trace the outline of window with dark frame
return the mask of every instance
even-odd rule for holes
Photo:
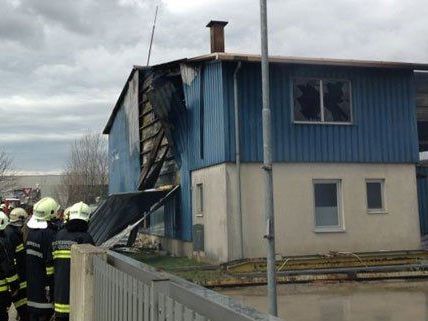
[[[369,212],[384,212],[385,210],[384,197],[384,180],[380,179],[375,180],[371,179],[367,179],[366,184],[367,208]]]
[[[350,81],[346,80],[324,79],[302,78],[295,78],[293,81],[293,88],[294,122],[338,123],[349,123],[352,121],[351,112],[351,88]]]
[[[314,180],[313,184],[314,188],[315,223],[315,229],[320,230],[324,229],[328,230],[335,229],[342,229],[341,210],[341,204],[340,200],[341,196],[341,187],[340,180]]]
[[[196,205],[197,215],[203,215],[204,204],[203,189],[203,185],[204,184],[200,183],[196,185]]]

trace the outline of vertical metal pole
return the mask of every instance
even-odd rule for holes
[[[151,52],[154,36],[156,24],[158,11],[158,6],[157,4],[156,8],[154,20],[152,28],[151,37],[149,47],[148,55],[147,60],[147,64],[145,65],[149,66],[151,54]]]
[[[277,301],[275,251],[275,239],[273,197],[272,161],[271,130],[271,112],[269,98],[269,74],[268,49],[267,7],[266,0],[260,0],[261,34],[261,51],[262,93],[263,107],[262,111],[263,133],[263,152],[264,160],[263,164],[265,191],[265,205],[266,233],[265,237],[267,240],[267,268],[268,290],[268,295],[269,313],[274,316],[277,316]]]

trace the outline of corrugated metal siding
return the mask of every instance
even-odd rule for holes
[[[396,163],[415,163],[418,159],[417,131],[416,126],[413,72],[404,70],[376,70],[372,69],[271,64],[270,76],[273,131],[273,159],[277,162],[373,162]],[[351,80],[352,93],[353,125],[297,124],[292,123],[292,77],[313,77],[346,79]],[[241,142],[242,162],[262,161],[263,151],[262,139],[261,98],[261,83],[260,68],[258,64],[244,63],[239,76],[239,98],[241,114]],[[227,146],[225,161],[234,161],[233,72],[236,64],[224,63],[223,69],[225,108],[228,115],[225,146]]]
[[[138,180],[140,175],[139,137],[138,114],[138,73],[135,73],[133,78],[130,82],[126,95],[113,123],[109,136],[109,194],[124,192],[130,192],[137,191]]]
[[[417,179],[418,201],[419,207],[420,227],[422,236],[428,235],[428,167],[417,167]]]
[[[212,165],[224,161],[225,157],[224,113],[222,83],[222,68],[220,62],[206,64],[203,69],[199,68],[196,75],[191,84],[183,84],[186,103],[186,113],[179,118],[175,124],[174,132],[176,153],[180,153],[180,181],[181,189],[180,193],[181,211],[181,225],[179,230],[175,233],[181,235],[178,237],[189,242],[192,238],[192,214],[191,181],[190,174],[193,169]],[[204,124],[203,129],[203,135],[200,134],[200,124],[201,108],[202,100],[204,106],[203,119]],[[203,158],[200,157],[201,139],[201,135],[204,140],[204,148]],[[203,77],[202,88],[201,85],[201,77]],[[205,96],[201,100],[202,93]]]
[[[223,102],[222,69],[220,61],[212,63],[208,63],[199,69],[196,77],[190,85],[184,85],[184,89],[186,100],[186,104],[187,116],[189,123],[188,133],[189,141],[188,149],[189,153],[189,165],[190,169],[200,168],[225,161],[225,135],[224,131],[225,125],[225,119]],[[203,136],[200,132],[200,120],[202,107],[203,109]],[[201,135],[203,138],[203,158],[200,154],[201,142]],[[203,77],[202,87],[201,85],[201,77]],[[203,93],[203,99],[200,98]]]

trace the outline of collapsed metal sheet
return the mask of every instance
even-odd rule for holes
[[[177,185],[162,198],[157,202],[151,206],[150,210],[148,211],[135,222],[129,225],[120,232],[111,238],[106,241],[102,243],[102,247],[111,248],[117,246],[122,240],[126,239],[128,240],[125,245],[132,246],[135,241],[135,236],[130,242],[129,238],[131,238],[132,233],[135,229],[136,233],[137,233],[142,222],[167,202],[170,198],[174,196],[179,189],[179,185]]]
[[[93,238],[96,245],[99,245],[105,242],[142,218],[144,213],[149,211],[151,207],[167,195],[170,189],[158,189],[156,190],[148,190],[140,192],[130,193],[114,194],[108,197],[108,199],[96,209],[91,218],[89,226],[89,232]]]

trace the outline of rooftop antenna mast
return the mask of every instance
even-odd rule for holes
[[[154,36],[155,29],[156,25],[158,10],[159,5],[156,6],[156,7],[154,20],[152,28],[150,43],[149,48],[147,60],[147,66],[149,66],[151,54],[151,52]]]

